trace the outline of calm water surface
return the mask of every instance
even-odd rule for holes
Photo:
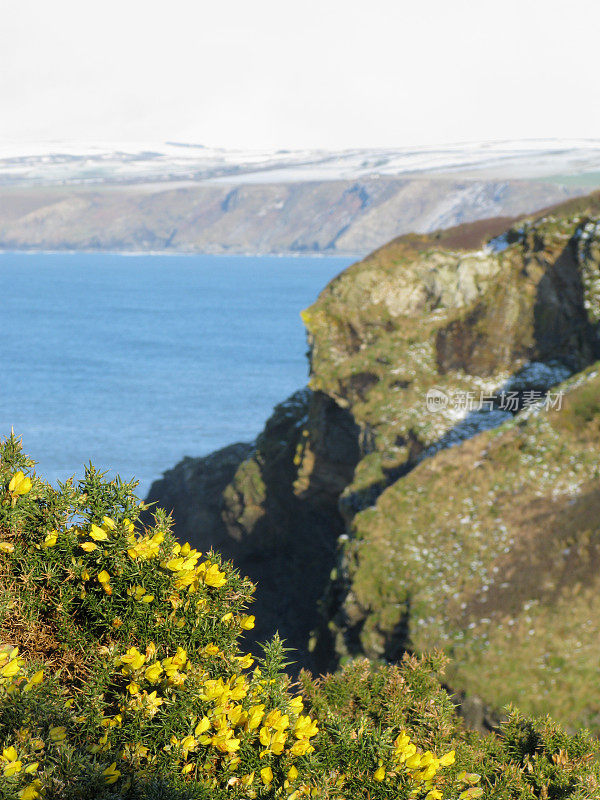
[[[2,287],[0,353],[0,437],[9,433],[11,425],[23,439],[24,448],[39,464],[38,471],[51,482],[82,473],[82,465],[90,460],[97,466],[128,479],[134,476],[140,481],[139,495],[144,496],[151,482],[185,455],[201,455],[232,442],[252,440],[261,429],[273,406],[307,382],[306,339],[299,313],[351,259],[318,258],[72,254],[0,254],[0,281]]]

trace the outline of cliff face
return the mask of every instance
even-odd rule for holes
[[[188,253],[268,253],[295,252],[365,253],[405,231],[428,230],[488,216],[518,214],[580,193],[579,189],[541,181],[437,178],[401,178],[376,176],[357,179],[248,184],[197,182],[189,181],[172,184],[76,186],[0,186],[0,249],[104,250],[131,251],[155,250]]]
[[[183,463],[152,488],[151,497],[174,511],[180,536],[219,547],[258,583],[257,601],[271,610],[267,626],[278,627],[312,668],[327,669],[341,656],[360,654],[394,660],[404,651],[442,648],[453,655],[452,688],[496,708],[511,700],[536,713],[550,712],[570,724],[600,728],[599,678],[597,672],[599,530],[598,454],[600,450],[600,380],[595,364],[600,357],[600,197],[596,195],[518,222],[492,221],[431,234],[401,237],[339,275],[304,314],[311,347],[311,388],[277,408],[253,451],[239,449],[236,472],[208,493]],[[189,530],[190,500],[178,500],[184,485],[203,531]],[[552,389],[547,401],[530,408],[528,401]],[[485,399],[481,410],[465,408],[465,399],[478,400]],[[200,475],[210,467],[206,459],[193,462]],[[426,403],[433,389],[437,403]]]
[[[213,547],[258,585],[255,603],[256,627],[248,638],[261,642],[279,629],[297,653],[293,660],[316,667],[334,660],[330,641],[321,637],[318,653],[314,653],[316,639],[314,629],[320,625],[319,603],[327,588],[336,559],[336,543],[344,528],[337,506],[337,499],[350,480],[359,457],[359,431],[350,414],[325,395],[303,390],[277,406],[255,445],[233,445],[204,458],[184,460],[151,487],[149,499],[174,512],[177,535],[189,534],[189,541],[203,552]]]

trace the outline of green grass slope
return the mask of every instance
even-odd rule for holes
[[[598,669],[600,593],[599,577],[600,433],[597,405],[600,394],[599,370],[595,367],[560,387],[565,392],[562,410],[519,415],[496,430],[484,432],[459,446],[439,452],[385,490],[374,505],[355,515],[343,555],[345,596],[336,620],[339,652],[363,652],[372,657],[393,658],[405,648],[421,652],[439,646],[452,656],[451,685],[498,707],[512,701],[530,713],[552,713],[572,727],[584,725],[600,730],[600,679]]]

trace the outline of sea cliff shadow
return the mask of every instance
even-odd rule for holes
[[[293,662],[288,671],[293,675],[303,666],[322,673],[336,664],[330,640],[322,634],[326,627],[320,606],[337,559],[337,541],[345,526],[337,506],[339,495],[351,479],[359,456],[359,430],[350,414],[325,395],[302,390],[277,407],[254,445],[235,444],[204,459],[186,459],[152,486],[148,498],[173,513],[175,535],[203,551],[213,548],[256,584],[255,598],[250,611],[256,615],[256,627],[245,636],[251,651],[261,653],[259,646],[277,631],[293,650],[288,659]]]

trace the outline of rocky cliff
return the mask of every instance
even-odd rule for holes
[[[257,624],[250,637],[255,641],[265,641],[277,628],[298,652],[294,659],[299,663],[317,667],[334,659],[330,640],[321,638],[318,655],[308,653],[315,648],[315,629],[320,623],[319,604],[325,593],[337,558],[337,540],[345,529],[337,508],[338,498],[351,479],[360,454],[360,432],[351,415],[325,394],[303,389],[278,406],[254,445],[236,444],[201,459],[186,459],[152,485],[148,499],[174,513],[177,536],[189,531],[193,545],[205,550],[212,546],[258,584],[256,607]]]
[[[548,181],[450,177],[387,177],[377,175],[350,180],[311,180],[291,183],[275,182],[252,184],[220,183],[186,181],[120,185],[104,184],[87,186],[82,178],[78,184],[45,186],[2,185],[0,167],[0,249],[25,250],[77,250],[158,251],[190,253],[365,253],[403,232],[415,230],[424,231],[499,214],[514,215],[581,193],[581,188]]]
[[[406,650],[444,649],[454,657],[450,685],[472,701],[497,708],[512,700],[528,711],[552,713],[567,723],[600,729],[598,658],[600,533],[598,528],[600,427],[600,195],[594,195],[515,222],[493,220],[431,234],[402,236],[340,274],[303,314],[310,341],[311,385],[277,408],[256,445],[238,445],[204,459],[184,461],[152,487],[150,498],[174,510],[178,533],[204,548],[217,546],[258,584],[257,601],[265,626],[258,639],[277,627],[312,668],[327,669],[348,654],[395,660]]]

